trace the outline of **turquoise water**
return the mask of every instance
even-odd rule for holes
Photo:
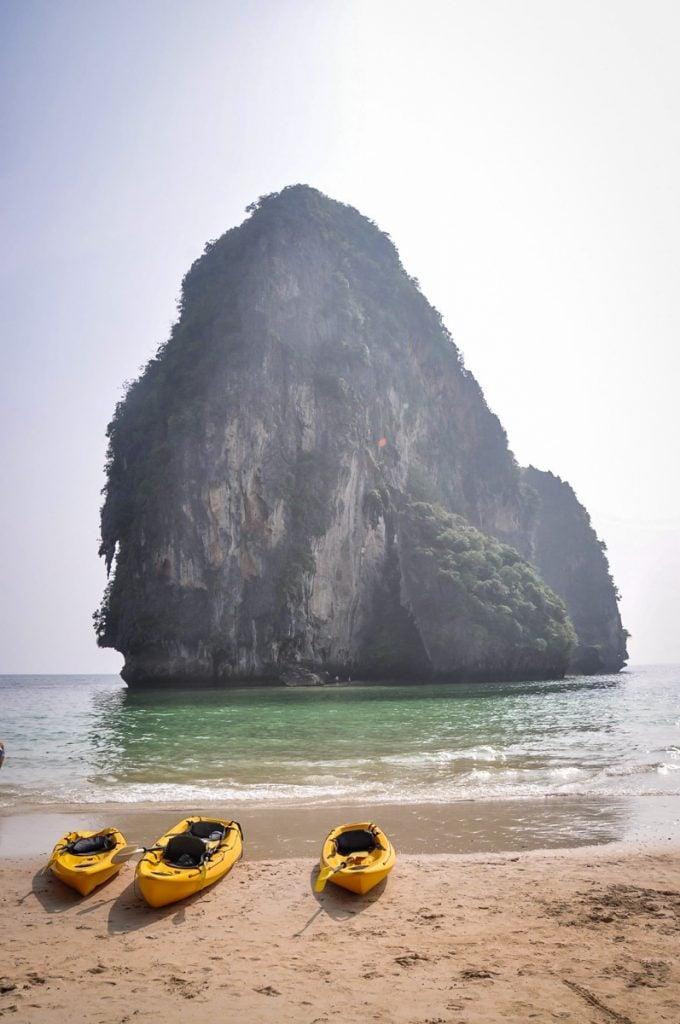
[[[0,775],[0,807],[72,803],[207,803],[308,806],[373,802],[387,804],[447,803],[458,800],[499,800],[556,796],[637,798],[680,795],[680,667],[659,666],[631,669],[617,675],[540,683],[489,684],[473,686],[342,686],[319,689],[246,689],[133,693],[114,676],[0,676],[0,736],[7,746],[7,759]]]

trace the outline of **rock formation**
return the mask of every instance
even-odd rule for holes
[[[625,643],[605,556],[589,526],[570,531],[575,548],[553,543],[562,517],[582,524],[583,512],[569,488],[534,470],[521,471],[508,448],[506,437],[438,315],[405,272],[391,240],[360,213],[306,186],[292,186],[253,205],[249,219],[206,247],[185,278],[179,317],[170,337],[131,386],[112,419],[101,549],[112,577],[96,619],[98,641],[125,654],[124,678],[131,684],[226,684],[248,680],[313,683],[328,677],[440,679],[544,678],[564,674],[575,649],[577,669],[619,669],[625,660]]]
[[[538,498],[535,517],[531,532],[531,556],[548,586],[561,596],[567,607],[578,637],[578,642],[570,660],[570,670],[579,673],[593,673],[619,670],[627,660],[626,642],[627,632],[622,629],[617,605],[618,593],[609,571],[604,542],[599,541],[591,525],[588,513],[578,501],[571,487],[553,474],[530,467],[522,471],[523,479]]]

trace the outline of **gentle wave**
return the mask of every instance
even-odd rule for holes
[[[541,799],[558,796],[593,797],[651,796],[680,794],[676,781],[679,765],[661,766],[653,773],[610,776],[602,774],[589,777],[587,772],[576,768],[555,769],[547,773],[512,771],[495,772],[485,769],[475,769],[454,780],[424,786],[403,780],[398,784],[371,779],[343,781],[314,777],[307,784],[295,783],[225,784],[128,783],[99,786],[47,788],[21,792],[22,801],[31,804],[69,803],[80,804],[120,803],[124,804],[147,803],[209,803],[274,805],[295,803],[324,805],[336,803],[350,804],[381,803],[448,803],[459,800]],[[18,793],[9,789],[0,798],[0,806],[8,807],[16,805]],[[671,778],[676,785],[659,786],[659,778]]]
[[[9,755],[0,775],[0,807],[9,808],[34,803],[220,803],[229,804],[435,803],[572,796],[680,795],[680,671],[655,669],[590,680],[467,687],[360,687],[313,691],[285,690],[144,694],[129,693],[116,677],[32,679],[0,677],[3,734]]]
[[[384,764],[407,767],[415,766],[420,767],[428,765],[452,764],[458,762],[472,761],[505,762],[509,756],[507,752],[488,746],[474,748],[465,748],[458,750],[449,750],[443,749],[426,752],[416,752],[405,754],[380,756],[378,760]]]

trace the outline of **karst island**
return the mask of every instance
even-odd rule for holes
[[[123,677],[130,686],[319,685],[337,680],[474,681],[559,678],[568,673],[616,672],[626,663],[626,638],[604,548],[570,485],[551,472],[518,466],[503,430],[440,316],[405,270],[390,237],[355,209],[302,184],[253,202],[245,221],[208,245],[184,277],[178,323],[119,403],[110,424],[106,490],[101,519],[101,549],[110,579],[94,622],[99,644],[123,653]]]

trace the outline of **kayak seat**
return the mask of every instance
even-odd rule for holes
[[[186,833],[204,840],[208,840],[215,841],[223,839],[226,833],[226,828],[221,822],[215,821],[197,821],[192,823]]]
[[[371,831],[363,829],[355,829],[343,832],[335,839],[335,843],[337,852],[342,855],[347,855],[361,851],[371,852],[378,845],[375,836]]]
[[[85,856],[109,851],[115,847],[116,843],[114,838],[110,834],[79,838],[66,845],[66,852],[79,856]]]
[[[163,859],[173,865],[183,867],[198,867],[206,857],[207,850],[204,841],[198,837],[186,832],[172,837],[166,845]]]

